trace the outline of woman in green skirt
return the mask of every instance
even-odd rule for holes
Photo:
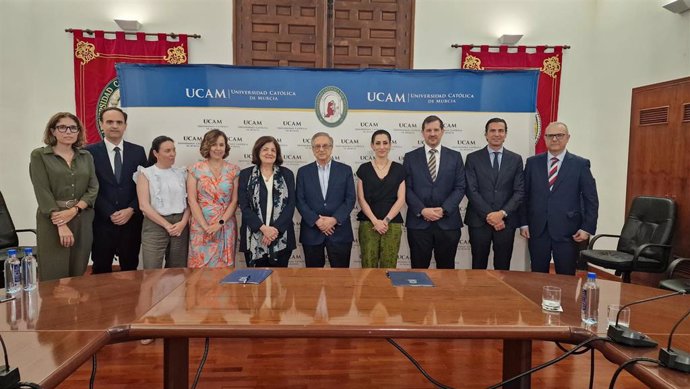
[[[356,172],[358,178],[357,189],[357,196],[361,210],[358,215],[359,225],[359,239],[362,268],[378,267],[383,268],[395,268],[401,239],[403,218],[399,212],[405,203],[405,172],[402,165],[389,159],[389,154],[391,147],[391,136],[389,132],[384,130],[377,130],[372,134],[371,145],[375,157],[372,161],[361,165]]]

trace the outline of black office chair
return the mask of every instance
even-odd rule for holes
[[[36,234],[36,229],[15,229],[15,227],[1,191],[0,193],[0,273],[2,273],[2,277],[0,279],[0,287],[4,287],[4,262],[7,258],[7,251],[10,249],[16,249],[19,258],[23,257],[23,251],[25,247],[32,247],[35,256],[36,251],[36,247],[32,246],[19,246],[19,240],[18,233],[23,232],[31,232]]]
[[[660,281],[659,286],[660,288],[674,291],[690,291],[690,258],[676,258],[669,266],[667,276],[668,274],[668,279]]]
[[[632,271],[660,273],[666,271],[671,257],[671,245],[676,214],[676,203],[671,199],[646,196],[640,196],[634,199],[628,216],[620,235],[600,234],[593,237],[588,248],[580,253],[582,259],[588,263],[615,270],[617,275],[622,275],[623,282],[630,283]],[[595,242],[602,237],[612,237],[619,238],[616,250],[597,250],[593,249]]]

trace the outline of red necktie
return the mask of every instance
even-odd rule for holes
[[[557,157],[552,157],[551,160],[548,177],[550,191],[554,190],[553,189],[554,184],[557,178],[558,172],[558,161],[559,161]]]

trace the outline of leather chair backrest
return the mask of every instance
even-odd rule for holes
[[[636,248],[645,243],[653,243],[670,245],[672,240],[675,220],[676,216],[676,205],[674,201],[667,198],[644,196],[634,198],[629,214],[621,232],[617,250],[631,254],[633,254]],[[664,251],[660,248],[648,248],[642,252],[642,256],[655,259],[664,262],[669,259],[664,257]]]
[[[17,236],[16,230],[10,215],[10,214],[1,191],[0,193],[0,249],[8,248],[13,247],[17,247],[19,243],[18,234]]]

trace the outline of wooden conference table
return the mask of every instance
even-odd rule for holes
[[[54,387],[106,344],[149,337],[164,337],[164,384],[166,388],[188,388],[188,338],[197,337],[290,338],[426,338],[503,339],[503,378],[511,377],[530,367],[532,340],[541,340],[577,343],[606,331],[606,307],[613,302],[623,304],[665,292],[657,289],[600,280],[600,327],[583,328],[579,315],[579,295],[583,280],[577,277],[517,272],[457,270],[427,270],[436,288],[397,288],[391,286],[383,269],[278,269],[261,285],[219,285],[228,270],[165,269],[94,275],[41,283],[36,291],[23,293],[0,309],[0,333],[7,343],[11,366],[19,366],[22,380],[36,382],[47,388]],[[631,327],[644,332],[663,345],[673,324],[690,306],[690,296],[678,296],[633,307]],[[644,383],[655,388],[673,388],[690,387],[689,375],[646,364],[638,364],[628,370]],[[599,342],[596,346],[611,362],[620,363],[637,356],[657,357],[658,349],[641,350]],[[557,314],[543,312],[541,308],[541,290],[544,285],[561,286],[564,312]],[[690,323],[683,323],[674,336],[674,345],[690,351]],[[527,388],[531,383],[527,377],[509,387]]]

